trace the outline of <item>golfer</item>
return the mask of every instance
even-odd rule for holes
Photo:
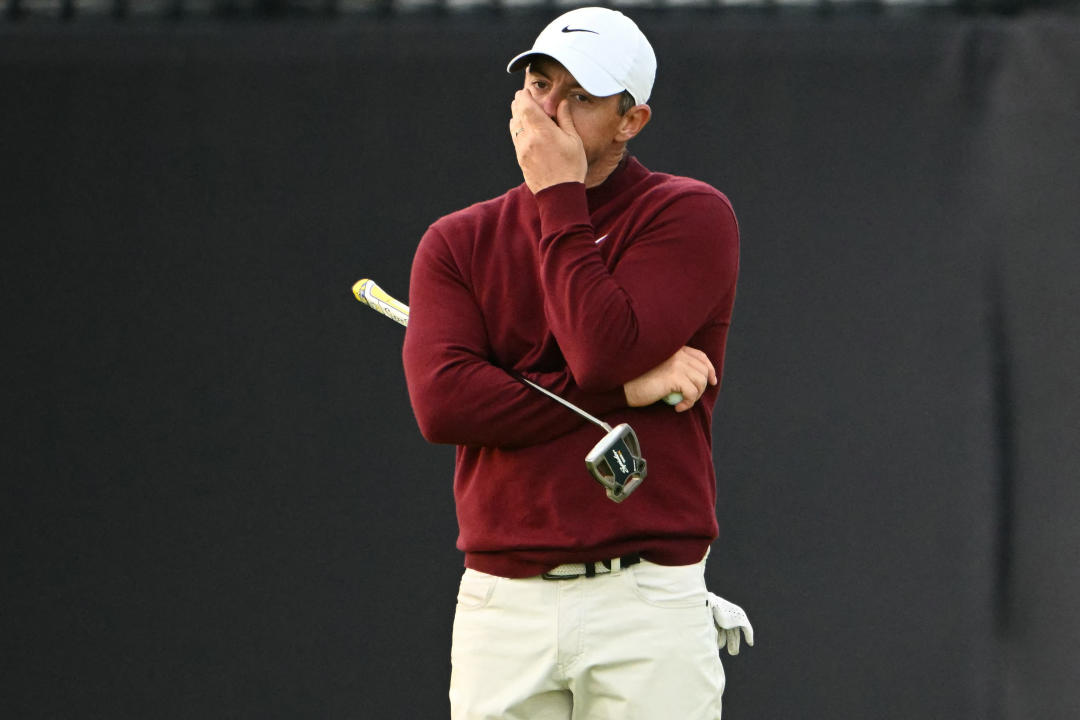
[[[541,31],[532,48],[510,60],[509,71],[523,73],[523,84],[509,105],[508,134],[525,182],[502,195],[443,217],[429,227],[416,251],[409,292],[411,311],[403,355],[411,402],[422,434],[431,442],[457,445],[454,491],[465,569],[458,594],[452,645],[451,707],[453,719],[546,720],[716,720],[726,680],[718,651],[718,626],[742,627],[750,644],[752,631],[740,610],[708,593],[704,579],[705,558],[718,534],[711,426],[734,303],[739,256],[737,223],[728,198],[704,182],[648,170],[628,152],[628,143],[649,127],[656,59],[650,43],[632,20],[615,10],[584,7],[564,14]],[[582,458],[600,438],[596,427],[517,381],[511,371],[528,378],[611,424],[630,423],[648,460],[648,477],[625,502],[613,503],[586,471]],[[673,407],[662,400],[672,392],[683,396]]]

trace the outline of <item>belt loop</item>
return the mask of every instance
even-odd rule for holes
[[[616,557],[611,560],[611,564],[610,571],[613,574],[618,574],[621,570],[621,557]]]

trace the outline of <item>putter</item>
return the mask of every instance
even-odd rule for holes
[[[556,401],[603,429],[607,433],[590,451],[585,458],[585,465],[592,476],[605,488],[608,498],[619,504],[642,483],[647,473],[647,464],[641,453],[640,444],[636,434],[629,424],[623,423],[613,427],[539,385],[519,375],[514,375],[518,380]]]
[[[539,385],[515,373],[510,373],[517,380],[552,399],[603,429],[606,434],[590,451],[585,458],[586,469],[605,488],[607,497],[619,504],[636,489],[646,477],[646,462],[642,455],[639,440],[630,425],[623,423],[613,428],[608,424]],[[399,323],[407,326],[409,318],[409,307],[387,293],[370,279],[362,279],[353,285],[353,294],[359,301]]]

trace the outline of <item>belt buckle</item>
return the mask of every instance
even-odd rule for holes
[[[591,578],[599,574],[609,574],[613,572],[612,567],[615,560],[619,561],[620,571],[641,561],[640,555],[635,553],[618,558],[610,558],[592,562],[582,563],[584,571],[579,573],[566,575],[558,574],[553,574],[549,571],[541,574],[541,578],[547,580],[568,580],[583,577]],[[602,566],[604,570],[600,571],[598,566]]]
[[[549,581],[560,581],[574,579],[578,578],[583,576],[583,574],[569,575],[554,575],[548,572],[546,572],[541,575],[542,579]]]
[[[583,572],[572,574],[552,574],[550,571],[546,572],[541,575],[542,579],[552,581],[570,580],[582,577],[589,577],[595,574],[595,570],[591,575],[589,572],[590,567],[594,563],[582,563],[585,569]],[[553,570],[557,568],[552,568]]]

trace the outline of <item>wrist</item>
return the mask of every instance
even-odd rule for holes
[[[592,225],[584,182],[570,181],[548,186],[535,192],[541,223],[541,236],[547,236],[564,228],[576,225]]]

